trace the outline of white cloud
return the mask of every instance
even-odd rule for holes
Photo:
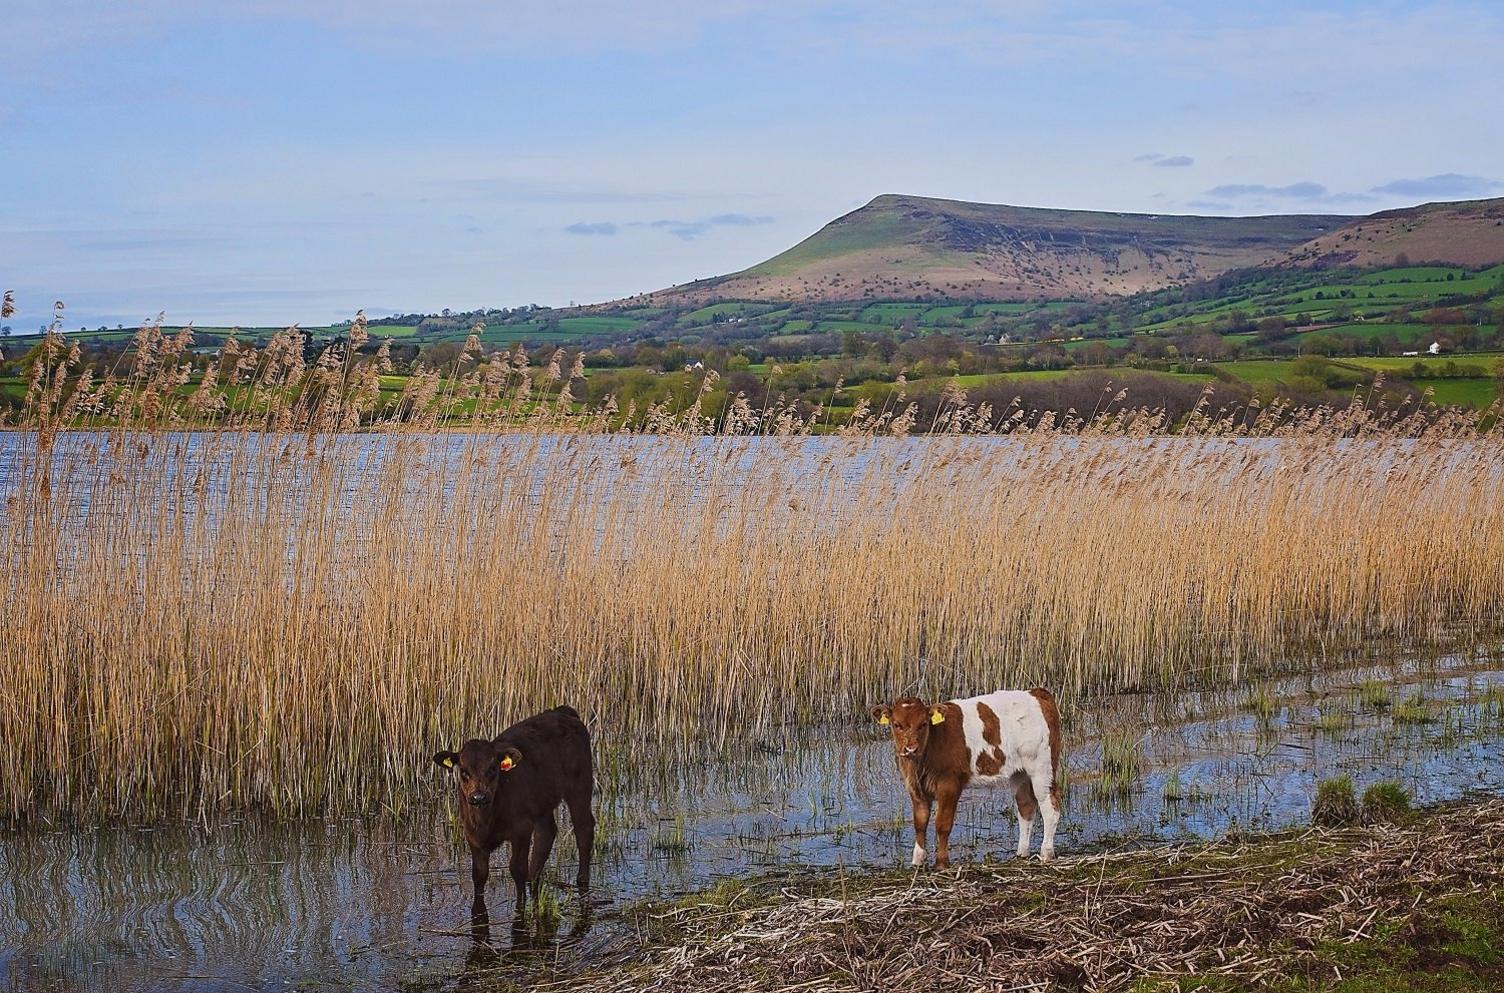
[[[1504,188],[1504,182],[1483,177],[1448,173],[1421,178],[1397,179],[1383,185],[1374,187],[1372,192],[1402,196],[1436,197],[1443,198],[1478,198],[1485,197]]]

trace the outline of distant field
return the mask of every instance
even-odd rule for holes
[[[417,330],[416,326],[410,325],[369,325],[369,333],[375,337],[405,337],[414,335]]]
[[[940,392],[953,382],[967,390],[1010,382],[1049,381],[1090,372],[1101,372],[1105,370],[1086,370],[1074,368],[1054,370],[1032,370],[1015,372],[966,375],[951,377],[929,377],[909,381],[905,388],[911,394]],[[1112,368],[1104,371],[1110,376],[1115,373],[1156,376],[1188,382],[1204,382],[1213,378],[1211,373],[1177,373],[1133,370]],[[883,382],[861,384],[856,390],[884,391],[896,384]]]
[[[1414,381],[1416,388],[1432,390],[1432,402],[1443,405],[1458,405],[1481,409],[1487,408],[1498,399],[1498,379],[1426,379]]]
[[[836,333],[854,331],[866,333],[884,333],[892,330],[881,325],[871,324],[859,321],[841,320],[822,320],[817,325],[818,331]]]
[[[903,321],[907,317],[913,316],[918,320],[919,316],[929,309],[931,305],[920,303],[880,303],[869,305],[861,310],[861,319],[875,323],[894,323]]]
[[[1344,284],[1332,284],[1313,287],[1285,296],[1285,302],[1326,302],[1345,299],[1354,303],[1369,300],[1419,300],[1455,294],[1471,294],[1497,288],[1499,267],[1471,277],[1464,276],[1461,270],[1450,270],[1452,278],[1403,279],[1391,276],[1393,270],[1371,275],[1391,278]],[[1343,293],[1351,293],[1351,297],[1342,297]]]
[[[1492,376],[1499,363],[1504,362],[1504,353],[1463,353],[1450,355],[1402,357],[1394,356],[1370,357],[1345,357],[1333,360],[1342,364],[1353,365],[1371,369],[1404,372],[1410,371],[1417,363],[1433,368],[1452,362],[1461,367],[1478,367],[1485,370],[1485,375]]]
[[[751,305],[745,302],[728,302],[706,306],[682,315],[675,322],[682,326],[709,323],[719,314],[726,318],[742,315],[751,310],[755,312],[764,312],[769,309],[767,305]]]
[[[1498,394],[1498,379],[1492,375],[1493,363],[1501,358],[1496,353],[1429,358],[1407,357],[1344,357],[1331,360],[1339,369],[1353,370],[1353,375],[1357,375],[1359,370],[1384,371],[1405,379],[1418,389],[1432,389],[1434,402],[1440,405],[1459,405],[1482,409],[1493,403]],[[1216,364],[1220,368],[1249,384],[1289,382],[1296,360],[1248,360]],[[1411,378],[1409,374],[1417,362],[1430,367],[1438,367],[1450,360],[1460,366],[1477,366],[1490,372],[1485,375],[1474,378]]]
[[[1397,324],[1381,322],[1362,322],[1345,324],[1303,332],[1296,336],[1301,339],[1322,335],[1335,335],[1340,334],[1364,340],[1376,340],[1392,334],[1400,341],[1410,343],[1424,335],[1435,333],[1429,325],[1409,323]]]

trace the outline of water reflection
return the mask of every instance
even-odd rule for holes
[[[491,886],[488,909],[471,907],[468,855],[446,805],[428,805],[409,817],[276,823],[252,816],[150,828],[114,825],[82,830],[34,828],[0,836],[0,989],[114,990],[405,987],[461,990],[493,988],[499,977],[524,975],[541,965],[594,960],[631,943],[621,907],[633,899],[697,889],[727,875],[804,866],[897,866],[908,860],[909,826],[887,745],[875,728],[831,731],[774,747],[747,749],[722,763],[668,771],[598,801],[597,877],[588,900],[569,887],[577,862],[571,832],[561,830],[547,878],[560,913],[515,919],[507,886]],[[1348,773],[1360,787],[1380,778],[1400,780],[1421,803],[1449,798],[1473,789],[1504,790],[1504,666],[1496,660],[1449,659],[1354,668],[1323,679],[1294,678],[1248,691],[1111,697],[1070,715],[1067,807],[1058,842],[1062,856],[1097,847],[1286,825],[1306,820],[1315,782]],[[956,860],[1006,859],[1014,845],[1013,813],[1005,795],[978,790],[963,799],[952,841]],[[1107,783],[1100,774],[1102,742],[1114,734],[1132,736],[1141,748],[1139,774],[1126,783]]]

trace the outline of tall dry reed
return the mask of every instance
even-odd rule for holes
[[[456,368],[420,374],[381,412],[381,359],[331,352],[306,367],[295,331],[256,352],[233,345],[207,387],[186,374],[186,341],[144,329],[130,370],[79,370],[62,338],[33,366],[29,406],[14,431],[0,433],[0,813],[194,817],[219,808],[257,806],[283,811],[398,809],[431,776],[428,755],[550,705],[573,703],[596,728],[606,777],[854,718],[872,702],[905,690],[932,696],[1042,683],[1070,696],[1124,688],[1222,684],[1274,668],[1317,666],[1376,641],[1437,645],[1492,636],[1504,602],[1504,446],[1473,417],[1416,411],[1247,411],[1177,426],[1109,397],[1094,414],[974,411],[955,390],[931,437],[900,437],[905,410],[863,411],[844,432],[813,437],[807,415],[733,405],[719,422],[703,417],[694,398],[650,415],[655,434],[611,430],[622,411],[579,411],[558,372],[467,349]]]

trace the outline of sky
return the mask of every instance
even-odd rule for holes
[[[367,314],[603,301],[743,268],[773,255],[883,192],[1011,204],[1160,213],[1359,213],[1441,199],[1504,196],[1504,4],[1494,0],[1371,3],[1010,0],[632,0],[215,0],[0,0],[0,287],[16,290],[15,334],[35,331],[63,300],[66,327],[134,326],[164,311],[170,324],[311,325]]]

